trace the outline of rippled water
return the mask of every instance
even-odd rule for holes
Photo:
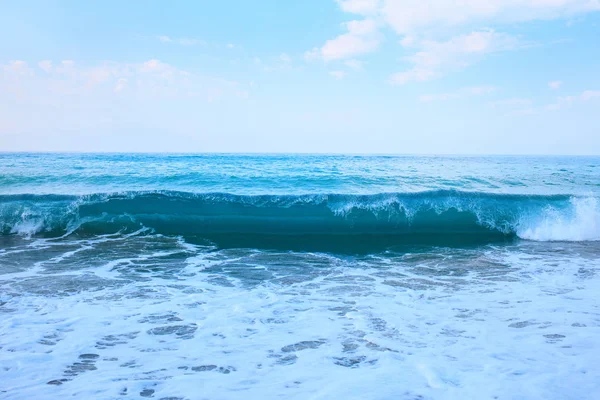
[[[200,154],[196,155],[130,154],[80,154],[0,153],[0,194],[37,193],[82,194],[140,190],[175,190],[185,192],[217,192],[241,194],[312,194],[317,193],[370,194],[389,192],[412,192],[428,190],[462,190],[497,193],[530,194],[579,194],[600,193],[600,157],[532,157],[498,156],[489,157],[429,156],[262,155],[220,155]]]
[[[600,276],[600,253],[598,207],[599,159],[457,158],[414,157],[73,155],[3,154],[0,170],[0,222],[8,226],[0,236],[0,399],[92,398],[221,399],[285,398],[296,399],[595,399],[600,391]],[[530,238],[515,225],[504,234],[483,217],[502,208],[506,212],[494,224],[531,213],[541,218],[529,221]],[[213,192],[245,196],[246,203],[208,202],[202,197]],[[299,209],[280,201],[302,195],[314,196]],[[45,228],[66,211],[75,213],[55,230]],[[374,203],[372,198],[356,195],[393,194],[392,203]],[[390,210],[406,214],[413,209],[420,217],[404,221]],[[343,214],[335,210],[333,193],[346,203]],[[58,194],[65,205],[50,202],[48,194]],[[424,241],[404,240],[418,236],[428,226]],[[407,202],[406,193],[417,193],[418,202]],[[139,200],[140,192],[149,193],[152,200]],[[239,239],[252,235],[254,247]],[[268,196],[269,202],[257,202],[257,195]],[[206,226],[221,229],[218,237]],[[326,230],[316,236],[313,226]],[[235,242],[224,240],[238,232]],[[90,202],[88,195],[103,197]]]

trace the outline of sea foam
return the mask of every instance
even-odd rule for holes
[[[570,207],[563,209],[557,209],[550,206],[546,207],[537,215],[530,217],[528,221],[524,221],[520,223],[516,230],[519,237],[530,240],[541,241],[596,241],[600,240],[600,203],[596,197],[587,197],[585,198],[574,198],[570,199]]]

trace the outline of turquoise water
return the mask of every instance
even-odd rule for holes
[[[457,190],[473,192],[549,195],[554,194],[598,194],[600,190],[599,178],[600,157],[477,157],[298,155],[185,155],[137,154],[54,154],[0,153],[2,172],[0,179],[2,194],[80,194],[167,190],[194,193],[227,193],[245,195],[343,194],[361,195],[366,194],[419,192],[441,190]]]
[[[0,154],[0,332],[2,395],[10,399],[76,396],[87,398],[321,398],[433,399],[472,398],[592,398],[599,392],[600,312],[598,300],[600,257],[600,157],[447,157],[425,156],[70,154]]]

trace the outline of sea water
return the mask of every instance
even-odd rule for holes
[[[450,157],[418,156],[73,154],[0,153],[0,399],[94,398],[225,399],[600,399],[600,157]]]

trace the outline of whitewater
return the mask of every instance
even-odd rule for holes
[[[600,390],[600,274],[600,157],[424,156],[167,154],[70,154],[0,153],[0,399],[98,398],[215,399],[279,398],[300,399],[596,399]]]

